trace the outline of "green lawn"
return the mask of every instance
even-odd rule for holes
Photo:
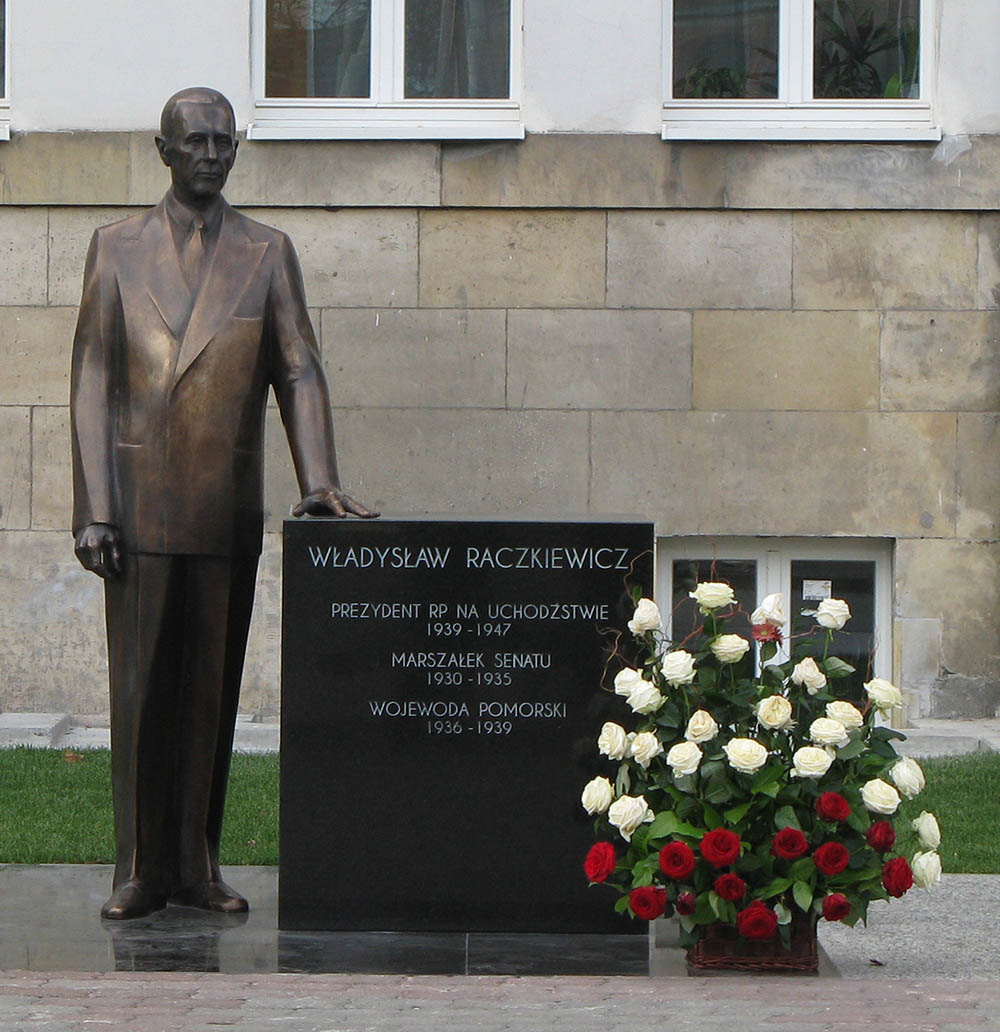
[[[113,863],[113,823],[110,784],[110,754],[108,750],[66,751],[18,747],[0,752],[0,862],[37,863]],[[221,851],[222,864],[278,864],[278,761],[276,755],[234,754]]]
[[[0,751],[0,862],[37,863],[107,863],[112,861],[112,818],[110,788],[110,754],[105,750],[74,752],[21,748]],[[923,809],[936,813],[942,830],[941,858],[946,873],[1000,873],[1000,847],[992,830],[1000,826],[1000,753],[980,753],[967,756],[922,761],[928,785],[918,798],[904,804],[904,815],[914,818]],[[278,864],[278,794],[279,772],[277,755],[234,755],[221,852],[223,864]]]

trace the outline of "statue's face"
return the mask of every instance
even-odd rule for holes
[[[164,163],[170,167],[174,189],[179,199],[195,206],[203,206],[221,193],[234,162],[238,143],[230,110],[224,105],[180,101],[176,106],[170,133],[166,138],[157,137],[157,145]]]

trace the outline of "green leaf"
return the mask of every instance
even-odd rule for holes
[[[752,799],[743,803],[730,808],[725,812],[724,816],[726,824],[734,825],[739,823],[746,815],[753,804]]]
[[[712,667],[706,665],[699,668],[697,677],[698,685],[704,689],[714,686],[717,680],[717,671]]]
[[[718,812],[713,808],[707,804],[703,806],[705,822],[709,830],[713,830],[722,826],[724,822]]]
[[[789,806],[783,806],[776,811],[774,818],[774,825],[777,830],[786,827],[791,827],[801,831],[802,829],[795,811],[793,807]]]
[[[699,839],[707,833],[706,829],[696,827],[679,819],[673,811],[666,811],[657,815],[649,828],[649,838],[661,838],[674,835],[680,835]]]
[[[809,878],[815,870],[815,864],[811,857],[805,856],[794,862],[789,871],[790,875],[795,879],[801,880]]]
[[[807,883],[803,881],[796,881],[793,886],[793,896],[796,903],[802,911],[808,912],[812,903],[813,896],[812,891]]]
[[[710,905],[714,914],[718,919],[723,920],[721,909],[721,905],[724,901],[719,897],[715,891],[710,891],[708,897]]]
[[[865,743],[855,733],[851,735],[852,740],[850,744],[838,750],[837,755],[837,759],[842,760],[848,760],[853,759],[861,755],[866,749]]]
[[[777,644],[774,642],[762,642],[760,649],[760,660],[762,664],[765,664],[775,656],[777,652]]]
[[[792,884],[795,879],[788,877],[773,879],[771,883],[766,886],[761,895],[761,898],[768,899],[779,895],[787,890]]]
[[[627,910],[629,906],[629,895],[623,895],[614,903],[614,911],[620,914]]]
[[[688,933],[693,932],[697,926],[693,915],[679,915],[679,922],[683,930]]]
[[[821,662],[820,666],[828,678],[835,679],[846,677],[855,672],[855,667],[836,657],[829,657]]]

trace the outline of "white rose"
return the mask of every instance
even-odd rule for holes
[[[826,750],[815,746],[803,746],[793,754],[793,770],[790,775],[797,777],[820,778],[828,771],[832,763],[832,758]]]
[[[765,597],[757,608],[753,612],[750,619],[751,624],[755,626],[770,624],[774,626],[782,626],[787,621],[783,608],[783,599],[779,592]]]
[[[628,628],[633,634],[638,635],[648,631],[659,631],[662,626],[662,620],[660,612],[655,602],[647,598],[641,598],[637,605],[632,618],[627,624]]]
[[[607,777],[595,777],[584,788],[581,798],[582,805],[588,813],[592,815],[604,812],[610,805],[614,795],[612,786]]]
[[[841,599],[823,599],[818,605],[815,617],[819,625],[827,629],[838,630],[842,629],[851,616],[848,604]]]
[[[652,759],[663,752],[662,746],[656,735],[651,731],[637,733],[631,743],[630,749],[631,755],[643,769],[647,769]]]
[[[806,657],[793,668],[790,679],[797,685],[804,685],[810,695],[814,695],[828,683],[825,675],[819,668],[812,657]]]
[[[618,829],[624,839],[629,842],[632,835],[641,824],[650,822],[654,819],[654,815],[647,802],[643,796],[635,797],[623,795],[610,805],[607,814],[609,822]]]
[[[739,661],[750,648],[750,644],[745,638],[735,634],[723,634],[713,640],[710,646],[711,650],[720,663],[734,663]]]
[[[867,782],[861,789],[862,800],[867,809],[875,813],[890,815],[896,811],[901,801],[899,794],[894,787],[881,779],[874,779]]]
[[[722,608],[736,602],[732,587],[726,583],[716,582],[702,582],[697,584],[695,590],[689,593],[690,598],[695,599],[701,612],[706,615],[716,609]]]
[[[827,704],[826,709],[826,716],[839,722],[848,730],[859,729],[863,724],[864,718],[862,713],[851,703],[841,700],[836,700]]]
[[[606,722],[603,726],[597,741],[599,752],[613,760],[620,760],[626,757],[628,746],[628,737],[624,727],[612,722]]]
[[[699,744],[713,739],[718,733],[718,725],[712,716],[705,710],[698,710],[690,718],[686,728],[684,737],[688,740]]]
[[[730,765],[739,772],[750,774],[754,773],[766,763],[768,756],[768,751],[764,746],[752,739],[738,738],[733,738],[724,746],[723,750],[726,754]]]
[[[940,829],[935,815],[924,810],[918,817],[911,822],[911,827],[917,834],[921,845],[927,849],[935,850],[939,848],[941,840]]]
[[[663,697],[652,682],[641,681],[625,700],[634,712],[642,714],[650,714],[656,711],[663,703]]]
[[[864,685],[865,690],[875,707],[881,711],[886,712],[896,708],[901,708],[903,704],[902,694],[899,689],[887,680],[880,678],[875,678]]]
[[[850,744],[850,739],[844,726],[840,721],[827,717],[820,717],[813,721],[809,730],[809,736],[811,741],[820,746],[829,746],[842,747]]]
[[[929,889],[940,882],[942,872],[940,859],[937,853],[933,851],[915,853],[911,863],[914,885],[920,888]]]
[[[676,686],[691,683],[695,677],[695,661],[693,655],[683,650],[676,650],[663,655],[661,662],[662,674],[669,684]]]
[[[764,699],[757,703],[756,714],[758,721],[767,728],[774,730],[785,728],[791,724],[793,711],[791,703],[781,695],[774,695]]]
[[[614,682],[615,694],[622,696],[627,696],[639,685],[644,681],[642,675],[638,670],[628,667],[620,671],[615,677]]]
[[[666,761],[671,767],[675,776],[681,776],[693,774],[698,768],[702,757],[702,753],[698,745],[690,741],[685,741],[676,744],[669,750],[666,756]]]
[[[901,757],[889,771],[889,775],[901,794],[910,800],[922,791],[925,786],[925,778],[922,770],[915,760],[908,757]]]

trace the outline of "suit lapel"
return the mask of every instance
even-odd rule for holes
[[[134,269],[141,270],[151,300],[176,340],[180,340],[187,326],[193,300],[190,290],[182,273],[163,201],[152,211],[136,241]]]
[[[240,218],[227,204],[224,208],[218,239],[210,264],[205,274],[182,340],[175,371],[175,384],[215,336],[223,324],[231,315],[262,260],[268,244],[251,242],[240,225]],[[174,263],[182,280],[179,264],[175,258]]]

